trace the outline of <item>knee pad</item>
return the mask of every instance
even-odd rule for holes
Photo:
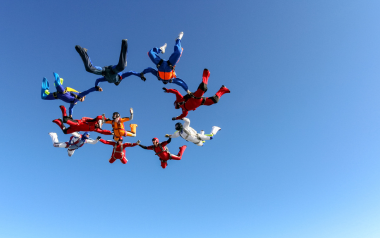
[[[207,84],[206,84],[202,82],[199,86],[198,89],[200,89],[205,92],[207,92],[208,88],[207,89]]]
[[[215,103],[218,103],[219,99],[220,98],[216,95],[213,96],[209,98]]]

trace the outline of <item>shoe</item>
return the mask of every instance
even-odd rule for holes
[[[177,39],[181,40],[183,36],[184,33],[182,32],[181,31],[176,39],[177,41]]]
[[[167,48],[167,43],[164,44],[164,45],[160,47],[161,53],[164,54],[165,52],[166,46]]]
[[[230,90],[224,85],[223,84],[221,88],[225,88],[227,91],[224,93],[230,93]]]
[[[78,45],[76,45],[75,48],[79,54],[79,50],[81,50],[81,49],[85,52],[87,53],[88,50],[87,49],[82,47]]]

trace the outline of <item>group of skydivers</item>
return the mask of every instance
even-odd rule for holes
[[[53,132],[48,133],[52,139],[54,147],[67,148],[69,157],[73,155],[76,149],[80,148],[86,143],[95,144],[99,141],[105,144],[114,146],[109,162],[112,163],[119,159],[124,164],[128,163],[124,152],[126,147],[133,147],[138,145],[144,149],[153,150],[160,159],[162,168],[166,168],[168,160],[181,160],[183,154],[186,148],[186,145],[180,147],[177,155],[170,153],[166,146],[170,143],[172,138],[181,137],[201,147],[205,141],[213,139],[213,137],[221,128],[213,126],[210,134],[204,134],[204,130],[197,134],[197,131],[190,127],[190,120],[186,117],[189,111],[193,111],[201,105],[211,105],[217,103],[222,95],[226,93],[231,93],[229,89],[223,85],[215,95],[211,97],[202,97],[207,90],[207,86],[210,73],[208,69],[204,69],[203,74],[202,82],[194,93],[190,92],[186,83],[181,79],[176,77],[175,68],[182,54],[181,40],[183,36],[183,31],[176,37],[176,42],[173,53],[168,60],[164,60],[159,57],[159,53],[165,53],[166,43],[162,46],[158,48],[154,48],[149,51],[148,55],[157,68],[157,70],[150,67],[146,68],[140,73],[134,71],[122,72],[125,68],[127,64],[127,39],[122,40],[120,56],[118,64],[113,66],[98,67],[93,65],[86,51],[88,50],[78,45],[75,48],[83,60],[86,71],[98,75],[103,76],[95,81],[95,86],[83,92],[79,92],[71,88],[62,86],[64,80],[56,73],[54,72],[56,92],[52,93],[49,90],[49,81],[44,77],[42,83],[41,96],[43,100],[52,100],[59,99],[70,104],[69,111],[69,115],[63,105],[59,106],[62,112],[62,118],[53,120],[62,130],[64,134],[72,134],[68,142],[59,142],[57,134]],[[174,105],[176,109],[182,108],[182,115],[172,118],[172,120],[184,120],[183,124],[178,122],[175,125],[176,132],[172,135],[166,134],[169,140],[159,143],[158,137],[152,139],[153,145],[149,146],[140,145],[140,139],[135,143],[123,143],[123,137],[128,136],[135,137],[137,124],[130,124],[130,131],[125,130],[124,122],[133,120],[133,108],[130,109],[130,117],[121,117],[117,111],[113,113],[112,119],[106,118],[104,114],[100,115],[95,118],[84,117],[81,119],[72,119],[73,109],[78,101],[83,102],[88,94],[95,91],[103,91],[98,83],[105,82],[114,83],[116,86],[127,77],[134,75],[139,77],[146,82],[145,73],[150,73],[154,75],[165,84],[172,83],[179,85],[188,93],[184,96],[176,90],[172,89],[163,88],[164,92],[175,94],[176,98]],[[99,135],[96,140],[89,138],[89,131],[94,131],[104,135],[113,135],[113,140],[103,140]],[[111,124],[113,132],[102,129],[103,124]],[[78,131],[85,131],[81,135]],[[64,126],[65,122],[69,127]]]

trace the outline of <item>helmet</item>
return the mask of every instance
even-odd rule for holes
[[[175,109],[179,109],[179,106],[176,100],[174,103]]]
[[[159,142],[158,138],[153,138],[152,141],[157,141],[158,144]]]
[[[123,141],[123,137],[119,137],[118,140],[119,141],[123,142],[121,141]]]
[[[87,132],[86,132],[82,134],[81,140],[84,141],[89,138],[90,134]],[[88,134],[88,138],[87,136]]]
[[[98,120],[98,122],[97,122],[100,129],[101,129],[103,124],[103,120]]]
[[[175,124],[175,129],[178,131],[182,131],[183,127],[183,125],[179,122]]]
[[[115,118],[120,117],[120,114],[118,112],[114,112],[113,115],[113,119],[117,119]]]

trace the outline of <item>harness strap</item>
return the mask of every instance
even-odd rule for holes
[[[162,58],[156,66],[158,70],[159,66],[160,67],[163,62],[163,59]]]

